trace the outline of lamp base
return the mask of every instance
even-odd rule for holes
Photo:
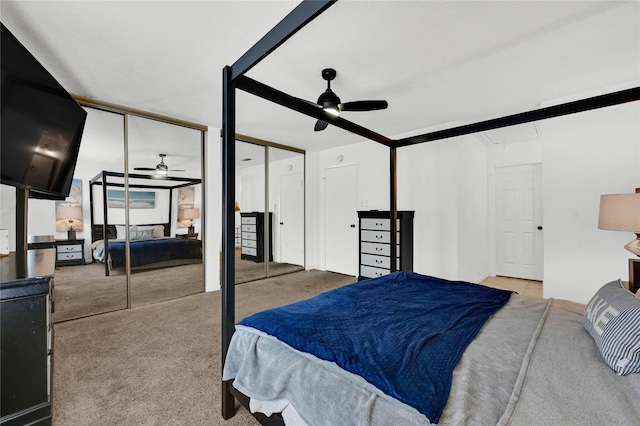
[[[68,240],[71,241],[75,241],[76,239],[76,231],[74,230],[68,230]]]
[[[189,226],[188,229],[188,235],[195,235],[195,227],[193,226]]]
[[[629,290],[635,293],[640,289],[640,259],[629,259]]]
[[[637,256],[640,257],[640,234],[635,234],[637,235],[637,239],[631,242],[624,246],[625,249],[633,253]]]

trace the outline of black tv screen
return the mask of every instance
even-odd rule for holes
[[[2,23],[1,34],[1,108],[0,112],[1,124],[1,167],[0,171],[2,183],[38,192],[41,198],[58,198],[68,196],[70,190],[87,113],[22,44],[13,35]]]

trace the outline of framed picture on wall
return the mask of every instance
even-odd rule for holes
[[[129,209],[151,209],[156,207],[156,195],[155,191],[129,191]],[[108,189],[107,192],[107,206],[110,208],[125,208],[125,191]]]

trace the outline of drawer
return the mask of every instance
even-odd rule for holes
[[[253,256],[257,256],[257,249],[243,246],[241,250],[242,254],[250,255]]]
[[[242,224],[242,232],[256,232],[256,225],[244,224]]]
[[[362,218],[360,222],[361,229],[390,231],[390,219],[386,218]],[[400,230],[400,221],[398,218],[397,223],[397,229]]]
[[[390,269],[390,257],[380,256],[365,254],[361,254],[361,264],[363,265],[374,266],[380,268]],[[397,258],[396,266],[396,270],[400,270],[400,260],[401,259]]]
[[[382,276],[386,275],[390,273],[390,269],[383,269],[364,265],[360,265],[360,275],[364,277],[371,278],[379,277]]]
[[[241,222],[244,226],[244,224],[251,224],[255,225],[256,223],[256,217],[243,217],[241,218]]]
[[[83,253],[81,252],[70,252],[68,253],[64,252],[62,253],[58,253],[57,258],[58,261],[73,260],[79,260],[83,259]]]
[[[390,232],[385,231],[361,230],[361,241],[367,241],[381,243],[390,243]],[[397,242],[400,243],[400,232],[397,232]]]
[[[72,245],[58,245],[57,248],[57,252],[59,253],[74,252],[81,252],[83,249],[82,244],[74,244]]]
[[[242,232],[242,239],[245,240],[256,240],[256,233],[246,232]]]
[[[364,240],[361,244],[361,249],[362,253],[374,254],[388,256],[390,255],[390,245],[386,244],[369,242],[364,242]],[[400,257],[400,245],[397,245],[396,251],[396,255]]]
[[[388,269],[390,268],[390,258],[388,257],[369,254],[361,254],[361,263],[364,265],[376,266],[376,267]]]
[[[255,240],[250,240],[246,239],[242,241],[242,246],[245,247],[257,248],[257,241]]]

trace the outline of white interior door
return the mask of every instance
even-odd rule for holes
[[[357,165],[344,166],[326,169],[325,191],[325,270],[356,276],[358,272],[358,232],[357,201]]]
[[[517,166],[499,167],[495,169],[496,201],[496,274],[504,276],[536,280],[543,280],[543,239],[542,216],[542,189],[541,164],[527,164]]]
[[[304,266],[304,178],[302,174],[295,174],[293,175],[284,175],[280,177],[280,221],[277,225],[280,231],[280,262],[287,263]]]

